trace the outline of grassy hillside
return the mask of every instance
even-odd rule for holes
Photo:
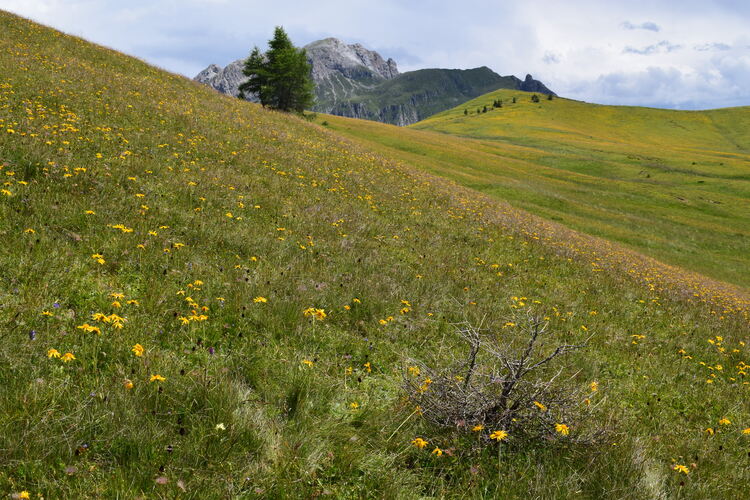
[[[749,482],[750,410],[747,405],[748,300],[734,290],[546,222],[305,121],[227,97],[134,59],[0,12],[0,200],[0,492],[15,498],[305,498],[329,495],[335,498],[487,497],[492,498],[734,498]],[[577,405],[593,409],[588,419],[568,422],[571,434],[529,443],[516,425],[502,444],[489,440],[491,428],[473,432],[428,425],[401,390],[405,376],[430,385],[410,368],[414,362],[439,364],[466,353],[454,338],[455,324],[465,320],[493,331],[502,349],[524,341],[520,327],[530,313],[546,319],[550,329],[541,353],[561,342],[590,344],[540,373],[546,377],[562,370],[555,384],[583,391]],[[578,445],[575,438],[600,428],[607,432],[592,444]],[[563,413],[549,401],[541,401],[555,420]]]
[[[414,132],[351,121],[328,119],[334,129],[365,140],[384,153],[400,158],[546,218],[590,234],[614,240],[658,259],[746,287],[750,286],[750,133],[750,108],[692,112],[595,105],[562,99],[532,103],[530,94],[514,91],[497,91],[416,124]],[[504,107],[493,110],[490,104],[499,98]],[[491,109],[487,114],[475,113],[486,105]]]

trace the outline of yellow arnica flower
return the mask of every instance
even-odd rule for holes
[[[420,449],[422,449],[430,443],[420,437],[418,437],[411,441],[411,443]]]
[[[727,418],[725,417],[718,421],[718,423],[721,425],[730,425],[731,423],[731,421]]]
[[[489,438],[499,442],[505,440],[509,435],[507,431],[503,430],[496,430],[490,434]]]
[[[50,358],[60,358],[61,355],[59,351],[53,348],[50,348],[47,352],[47,357]]]
[[[741,432],[746,435],[750,435],[750,428],[746,428]]]
[[[432,452],[432,454],[434,454],[439,457],[442,456],[443,452],[440,448],[436,447]]]
[[[166,378],[158,374],[152,374],[150,378],[150,382],[159,381],[157,382],[162,382],[166,380]]]
[[[68,363],[66,362],[70,362],[76,359],[72,352],[66,352],[61,358],[62,361]]]
[[[590,383],[590,389],[593,393],[594,392],[598,391],[598,382],[594,381]]]
[[[683,473],[687,475],[689,472],[688,468],[684,465],[676,464],[671,468],[675,471],[679,473]]]
[[[485,428],[484,425],[479,424],[472,427],[472,431],[474,432],[478,432],[483,430]]]
[[[30,495],[28,491],[24,490],[25,491],[21,491],[16,497],[16,498],[21,499],[28,500],[30,499]]]
[[[134,354],[135,356],[140,357],[142,356],[145,350],[142,345],[141,346],[139,343],[135,344],[131,350]]]
[[[127,379],[125,379],[125,381],[123,383],[123,387],[127,390],[129,390],[133,388],[134,386],[133,382],[131,380]]]
[[[547,407],[543,404],[537,401],[534,401],[533,403],[539,410],[543,412],[547,410]]]
[[[314,362],[307,359],[303,359],[301,363],[306,365],[310,367],[312,367],[314,364]]]
[[[349,406],[350,406],[350,408],[355,410],[359,408],[359,403],[355,401],[356,402],[351,402]]]
[[[417,366],[409,366],[408,369],[409,374],[410,374],[413,376],[419,376],[421,372],[419,367]]]
[[[268,301],[268,299],[264,297],[260,296],[256,297],[253,300],[254,303],[267,303]]]
[[[570,431],[569,427],[565,424],[556,423],[555,426],[555,431],[564,436],[568,435]]]
[[[312,317],[316,320],[320,321],[324,320],[327,316],[324,309],[319,309],[311,307],[304,310],[303,313],[305,317]]]

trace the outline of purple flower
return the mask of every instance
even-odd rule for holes
[[[31,330],[30,332],[29,330],[29,339],[33,341],[34,340],[36,339],[36,332],[35,330]]]
[[[60,303],[58,302],[54,302],[53,305],[54,308],[60,308]]]

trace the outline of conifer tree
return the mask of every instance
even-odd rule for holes
[[[257,95],[262,105],[279,110],[301,112],[312,104],[314,86],[310,76],[311,69],[304,49],[296,49],[282,27],[276,27],[273,38],[268,42],[269,49],[264,55],[258,47],[254,48],[249,57],[245,60],[243,72],[249,79],[240,86],[241,97],[250,92]]]

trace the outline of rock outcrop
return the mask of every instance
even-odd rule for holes
[[[239,96],[239,86],[246,80],[246,76],[242,72],[244,63],[243,60],[237,60],[222,68],[214,64],[210,65],[196,76],[194,80],[212,87],[220,92],[237,97]],[[257,102],[257,96],[248,96],[251,101]]]
[[[441,111],[451,108],[485,93],[504,88],[547,94],[554,94],[545,85],[527,75],[524,81],[514,76],[501,76],[486,67],[464,70],[430,69],[399,73],[396,62],[366,48],[360,44],[347,44],[336,38],[326,38],[304,46],[311,69],[311,76],[315,86],[315,98],[314,111],[384,122],[402,126],[409,125]],[[247,79],[242,72],[243,60],[237,60],[222,68],[212,63],[196,76],[195,80],[228,95],[239,96],[239,85]],[[249,100],[258,102],[257,96],[244,96]]]
[[[519,80],[520,84],[518,89],[523,91],[540,93],[548,95],[550,94],[556,96],[556,94],[549,89],[541,82],[532,78],[531,74],[527,74],[524,81]]]

